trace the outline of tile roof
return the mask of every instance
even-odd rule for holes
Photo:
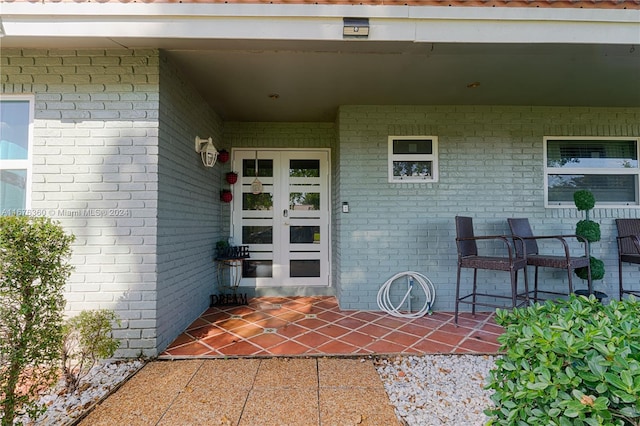
[[[575,8],[626,9],[640,9],[640,0],[355,0],[230,0],[0,0],[0,3],[7,2],[54,3],[87,3],[91,1],[98,3],[180,3],[219,4],[223,3],[232,4],[291,4],[354,5],[417,6],[481,7],[515,7],[538,8]]]

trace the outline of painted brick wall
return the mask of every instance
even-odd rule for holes
[[[437,289],[435,310],[453,310],[456,278],[455,215],[473,216],[477,235],[508,233],[506,217],[528,217],[536,233],[574,233],[576,222],[582,218],[575,208],[545,209],[543,195],[543,136],[640,136],[640,108],[578,108],[439,106],[426,107],[416,106],[345,106],[340,109],[338,122],[339,154],[334,174],[339,182],[340,200],[350,202],[351,214],[340,214],[334,205],[334,229],[339,230],[334,251],[339,260],[334,262],[340,304],[343,309],[377,309],[376,294],[382,283],[397,272],[411,270],[423,273],[433,281]],[[387,139],[388,135],[431,135],[439,137],[440,182],[429,184],[391,184],[387,182]],[[602,227],[602,241],[593,245],[592,254],[604,260],[607,272],[604,280],[596,282],[596,287],[617,298],[617,259],[613,218],[619,217],[640,217],[638,208],[618,209],[595,209],[593,217]],[[552,280],[558,287],[565,288],[566,275],[560,271],[546,270],[541,276],[547,287]],[[494,286],[505,286],[508,274],[481,272],[479,276],[490,279]],[[573,284],[584,289],[586,283],[576,278]],[[628,268],[628,279],[638,271]]]
[[[84,309],[114,308],[122,320],[121,328],[113,333],[123,341],[117,356],[155,355],[156,297],[156,246],[158,155],[158,52],[153,50],[90,50],[2,49],[2,94],[35,94],[32,210],[43,211],[61,222],[65,229],[76,236],[71,261],[75,268],[66,288],[69,314],[73,315]]]
[[[207,138],[212,137],[217,149],[222,149],[221,143],[222,121],[210,109],[192,86],[164,53],[160,55],[160,107],[158,219],[158,266],[157,319],[158,347],[162,350],[209,306],[209,295],[213,293],[216,280],[214,264],[215,242],[228,237],[228,221],[222,220],[223,212],[228,210],[228,205],[220,202],[219,192],[224,179],[225,165],[218,163],[212,168],[205,168],[194,148],[195,137]]]

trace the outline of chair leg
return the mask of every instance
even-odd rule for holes
[[[460,285],[461,275],[461,270],[460,266],[458,266],[457,275],[457,282],[456,289],[455,302],[454,323],[456,327],[458,326],[458,322],[459,302]]]
[[[620,259],[619,262],[619,300],[622,301],[624,292],[623,290],[623,286],[622,277],[623,276],[622,271],[622,263]]]
[[[473,287],[473,291],[472,302],[473,300],[472,307],[472,315],[475,316],[477,295],[476,297],[477,291],[477,269],[474,268]]]
[[[511,282],[512,292],[512,307],[515,308],[517,307],[517,292],[518,294],[517,285],[517,271],[512,269],[510,271]]]
[[[572,278],[572,274],[573,270],[568,264],[567,268],[568,278],[568,287],[569,293],[567,294],[571,295],[573,293]]]
[[[528,279],[527,269],[526,264],[523,270],[524,277],[525,297],[525,305],[528,306],[530,305],[529,291],[528,288],[529,288]]]
[[[534,280],[534,303],[537,303],[538,301],[538,285],[539,267],[537,266],[535,267]]]

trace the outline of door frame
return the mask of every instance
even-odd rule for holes
[[[238,152],[263,152],[267,151],[293,153],[318,152],[326,154],[326,165],[327,169],[326,186],[327,206],[326,210],[327,248],[327,271],[326,284],[315,285],[311,284],[299,286],[303,288],[328,288],[332,287],[332,216],[332,198],[331,148],[283,148],[271,147],[267,148],[255,147],[238,147],[231,149],[231,159],[230,163],[233,168]],[[260,285],[259,280],[254,282],[252,278],[246,279],[242,278],[239,285],[242,287],[253,288],[291,288],[297,286],[286,284],[266,284]],[[233,240],[235,244],[240,244],[241,237],[237,238],[235,234],[234,223],[235,204],[233,201],[230,206],[229,221],[229,235]],[[241,196],[242,185],[233,185],[232,190],[234,200]]]

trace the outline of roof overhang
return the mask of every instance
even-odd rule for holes
[[[640,10],[551,8],[335,5],[315,4],[87,3],[47,3],[13,2],[1,4],[2,48],[155,48],[164,49],[178,62],[215,109],[226,119],[264,121],[330,121],[338,104],[483,104],[640,106]],[[344,17],[368,18],[370,31],[366,38],[351,39],[343,36]],[[276,106],[268,94],[279,93]],[[480,87],[466,88],[469,83],[480,81]]]

